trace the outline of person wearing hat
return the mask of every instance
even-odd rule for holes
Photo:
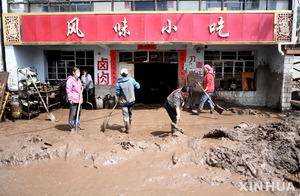
[[[128,71],[126,68],[122,68],[120,73],[122,77],[117,79],[116,90],[116,94],[118,98],[120,104],[122,108],[123,117],[125,128],[125,132],[128,133],[130,132],[130,128],[132,120],[132,112],[135,101],[135,94],[134,89],[140,89],[140,85],[139,83],[135,81],[135,79],[128,76]]]
[[[211,66],[207,64],[204,67],[205,76],[204,81],[204,90],[208,95],[211,99],[212,94],[213,96],[214,88],[214,79],[213,70]],[[197,110],[198,115],[203,109],[203,107],[206,101],[208,101],[209,104],[211,109],[210,108],[210,113],[212,114],[214,110],[214,106],[208,98],[206,94],[204,92],[204,94],[201,98],[199,106],[199,108]]]

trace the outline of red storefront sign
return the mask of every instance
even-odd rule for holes
[[[53,43],[62,42],[66,43],[75,42],[90,43],[97,42],[170,42],[264,42],[274,42],[274,13],[204,13],[196,13],[186,14],[182,13],[174,14],[161,14],[107,14],[73,15],[20,15],[22,38],[21,43],[25,44],[28,43]]]

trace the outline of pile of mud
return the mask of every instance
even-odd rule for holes
[[[245,127],[238,126],[232,129],[222,127],[211,130],[208,134],[204,135],[204,138],[219,138],[224,139],[229,141],[217,147],[212,147],[204,156],[206,162],[209,166],[221,168],[230,172],[240,174],[255,180],[265,182],[270,182],[286,180],[291,181],[297,187],[300,181],[298,177],[300,173],[300,122],[294,117],[290,117],[283,120],[272,122],[266,124],[245,126]]]

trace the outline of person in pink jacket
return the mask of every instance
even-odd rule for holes
[[[207,95],[210,97],[211,98],[214,92],[215,85],[214,84],[214,79],[213,70],[211,66],[207,64],[204,67],[204,71],[206,75],[205,74],[204,85],[204,90],[207,94],[208,95],[204,94],[201,98],[200,102],[199,107],[197,110],[198,115],[203,109],[203,107],[206,101],[208,101],[209,104],[211,109],[210,108],[210,113],[212,114],[214,110],[214,106],[208,98]]]
[[[79,79],[80,75],[80,69],[76,67],[74,67],[72,71],[72,75],[71,75],[67,78],[66,89],[68,102],[70,103],[69,121],[69,125],[71,130],[75,127],[76,123],[76,117],[78,109],[79,109],[79,114],[77,125],[77,127],[81,130],[85,129],[81,127],[80,124],[80,115],[82,107],[82,102],[83,102],[82,98],[80,101],[81,86],[82,88],[81,80]],[[79,102],[81,103],[79,108]]]

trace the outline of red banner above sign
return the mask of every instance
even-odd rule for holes
[[[157,46],[156,48],[156,44],[144,44],[146,45],[142,44],[138,44],[138,49],[141,50],[156,50]]]
[[[21,15],[22,33],[22,39],[23,43],[80,42],[84,43],[93,42],[183,42],[274,42],[274,13],[231,13],[209,14],[202,14],[192,13],[190,14],[105,14],[83,15]]]

